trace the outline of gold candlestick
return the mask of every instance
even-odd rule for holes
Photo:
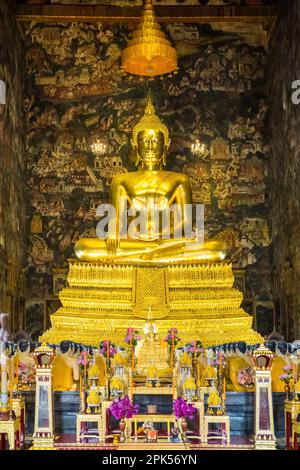
[[[12,409],[13,392],[13,384],[11,379],[10,377],[9,390],[9,408]]]

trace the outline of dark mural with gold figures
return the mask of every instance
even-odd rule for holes
[[[120,67],[121,50],[126,46],[130,30],[126,25],[108,25],[81,23],[42,24],[34,22],[26,25],[27,96],[25,102],[27,122],[27,135],[28,189],[30,193],[28,255],[28,279],[32,297],[45,298],[53,293],[52,269],[67,266],[67,258],[73,256],[74,243],[81,237],[94,235],[96,225],[96,209],[99,203],[106,202],[111,181],[117,173],[135,170],[130,142],[130,131],[144,110],[147,85],[144,81],[122,74]],[[270,153],[267,120],[268,107],[265,74],[267,55],[264,47],[255,41],[247,42],[240,35],[214,29],[209,25],[163,25],[179,54],[179,70],[177,75],[153,80],[150,84],[157,112],[168,126],[172,140],[167,163],[169,169],[185,173],[191,178],[194,203],[205,203],[205,227],[207,236],[225,240],[229,247],[229,255],[235,268],[246,268],[245,298],[254,302],[269,319],[264,326],[265,333],[272,331],[271,282],[269,259],[270,238],[267,218],[268,164]],[[106,154],[99,156],[92,151],[93,142],[100,138],[106,145]],[[199,151],[194,155],[190,148],[197,138],[201,143]]]
[[[10,313],[11,315],[9,327],[17,329],[22,322],[22,306],[25,300],[24,283],[24,276],[23,272],[25,260],[26,246],[26,215],[25,192],[25,137],[24,116],[21,111],[24,98],[23,89],[24,61],[24,51],[21,40],[21,35],[17,27],[10,0],[1,0],[0,5],[0,134],[0,311]]]

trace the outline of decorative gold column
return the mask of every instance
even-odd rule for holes
[[[260,450],[272,450],[276,449],[276,440],[274,430],[273,403],[272,398],[271,369],[274,356],[270,350],[263,345],[253,352],[253,359],[255,374],[255,449]]]
[[[51,348],[49,348],[45,343],[36,349],[33,354],[36,365],[36,386],[35,407],[34,437],[33,447],[29,450],[54,450],[54,425],[53,402],[52,379],[52,366],[55,354]]]

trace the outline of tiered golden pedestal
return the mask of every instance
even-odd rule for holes
[[[242,341],[252,344],[261,342],[262,337],[251,329],[252,317],[240,308],[242,300],[242,293],[233,288],[234,278],[231,264],[222,263],[206,264],[199,262],[162,265],[142,265],[132,262],[123,263],[111,262],[86,262],[71,259],[70,264],[68,282],[69,286],[61,291],[59,296],[63,306],[51,316],[52,328],[43,335],[42,340],[52,343],[58,343],[63,340],[69,340],[97,346],[100,340],[107,338],[118,343],[123,340],[128,326],[142,330],[146,320],[156,323],[161,338],[171,328],[177,328],[183,341],[187,342],[196,338],[202,341],[205,346],[227,342]]]

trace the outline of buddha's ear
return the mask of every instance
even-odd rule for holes
[[[135,166],[138,166],[139,160],[138,150],[137,145],[136,146],[133,139],[130,140],[131,144],[132,148],[133,148],[135,160],[134,161]]]
[[[162,159],[163,166],[166,166],[166,158],[167,152],[169,148],[170,144],[170,141],[168,141],[164,146],[164,153]]]

